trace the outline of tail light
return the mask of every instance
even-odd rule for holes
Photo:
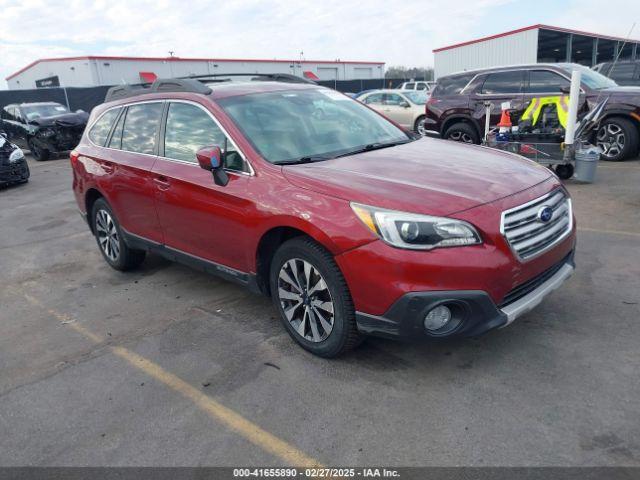
[[[70,162],[72,167],[75,168],[77,164],[80,155],[77,151],[73,150],[70,153]]]

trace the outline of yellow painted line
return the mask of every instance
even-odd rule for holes
[[[187,399],[211,418],[263,450],[279,458],[289,465],[301,467],[322,467],[321,463],[283,440],[268,432],[231,409],[218,402],[191,385],[152,361],[121,346],[108,346],[114,354],[136,368]],[[42,309],[62,323],[96,344],[102,343],[106,340],[78,323],[74,318],[46,307],[32,295],[19,291],[29,303]]]
[[[640,237],[640,233],[636,232],[623,231],[619,230],[601,229],[590,228],[582,227],[578,227],[577,230],[580,231],[600,233],[619,235],[635,236]]]

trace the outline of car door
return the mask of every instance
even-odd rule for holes
[[[29,148],[29,133],[32,128],[27,122],[27,118],[21,111],[19,107],[15,107],[14,112],[15,122],[14,143],[20,147],[25,149]]]
[[[401,95],[396,93],[385,93],[383,99],[383,106],[382,113],[390,119],[404,127],[409,129],[413,127],[413,116],[409,101]]]
[[[477,85],[475,90],[470,97],[470,103],[473,117],[484,130],[486,111],[486,104],[490,103],[490,126],[495,127],[500,121],[503,103],[509,102],[510,110],[513,110],[512,117],[512,123],[517,124],[517,120],[524,111],[524,70],[507,70],[509,71],[492,72],[487,74],[478,82],[473,83]]]
[[[18,120],[16,116],[16,108],[11,106],[4,108],[3,115],[3,129],[7,135],[7,139],[12,143],[17,144],[21,147],[25,148],[23,145],[19,145],[18,139],[19,133],[19,124]]]
[[[185,101],[171,101],[167,105],[161,154],[153,169],[156,205],[164,235],[165,245],[170,249],[215,263],[228,274],[236,275],[238,270],[242,272],[248,271],[246,252],[250,226],[247,222],[245,214],[252,205],[250,184],[253,178],[250,167],[232,140],[228,138],[211,112],[203,105]],[[225,152],[225,168],[229,176],[229,183],[224,186],[215,185],[211,172],[201,168],[197,163],[196,152],[204,146],[219,145]]]
[[[525,110],[535,98],[567,96],[566,104],[568,107],[568,93],[571,83],[570,79],[554,71],[543,69],[535,69],[527,72],[524,97],[524,106]],[[579,104],[579,111],[583,110],[585,99],[584,93],[581,89]]]
[[[100,174],[96,176],[100,188],[105,194],[108,201],[114,210],[122,227],[129,233],[139,236],[156,243],[162,243],[162,234],[154,200],[155,193],[152,170],[157,158],[157,148],[164,101],[137,103],[117,109],[117,121],[112,129],[109,127],[116,119],[110,111],[105,112],[94,124],[88,134],[89,138],[94,145],[107,147],[90,151],[94,164],[92,168]],[[107,140],[100,131],[106,128],[110,130]]]

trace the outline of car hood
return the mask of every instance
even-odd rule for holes
[[[89,114],[85,112],[77,112],[75,113],[66,113],[64,114],[46,117],[40,117],[29,122],[30,124],[38,126],[49,126],[72,127],[84,127],[87,123],[89,118]]]
[[[435,139],[425,138],[410,143],[312,164],[284,166],[283,171],[286,178],[294,185],[347,200],[384,208],[435,215],[446,215],[465,210],[509,196],[547,180],[552,174],[548,169],[521,157],[488,148]]]

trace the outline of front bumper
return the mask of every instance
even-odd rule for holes
[[[25,181],[29,178],[30,172],[26,160],[22,159],[16,162],[4,165],[0,165],[0,184],[6,184]]]
[[[512,300],[507,304],[496,305],[487,292],[481,291],[447,291],[413,292],[404,295],[394,303],[384,315],[379,316],[356,312],[356,318],[358,329],[361,333],[391,338],[416,339],[434,337],[466,337],[479,335],[493,329],[505,327],[535,307],[550,293],[561,286],[572,274],[575,268],[573,251],[560,262],[523,284],[513,289]],[[454,329],[445,329],[445,333],[430,332],[424,328],[423,321],[428,312],[439,305],[447,305],[453,313],[453,319],[457,325]]]

